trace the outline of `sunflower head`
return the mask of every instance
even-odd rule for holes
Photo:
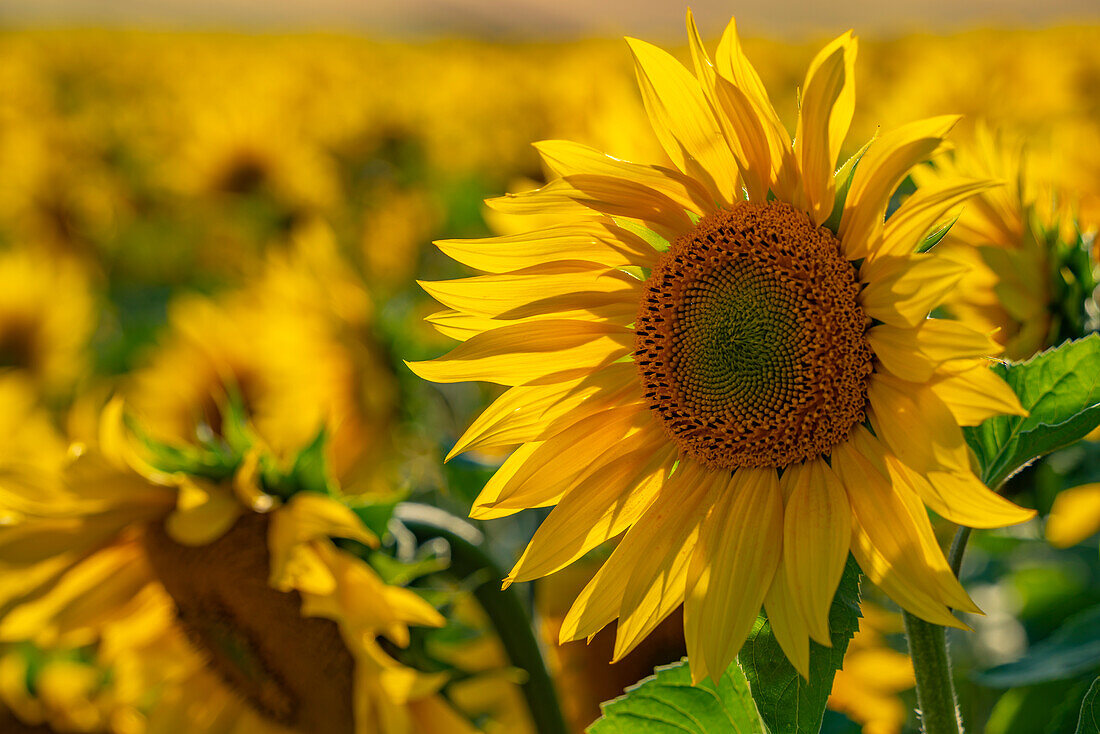
[[[693,677],[721,676],[765,607],[782,648],[803,676],[809,669],[809,638],[830,646],[828,610],[850,552],[868,576],[905,608],[935,623],[962,626],[950,609],[976,609],[948,569],[924,507],[954,521],[981,528],[1024,521],[1032,515],[988,491],[973,474],[961,428],[1000,413],[1022,413],[1017,397],[987,366],[998,345],[980,328],[929,316],[963,277],[965,268],[929,249],[934,234],[957,205],[1002,183],[992,177],[955,177],[918,189],[886,218],[896,191],[912,169],[940,153],[957,116],[925,119],[879,135],[839,166],[854,108],[856,40],[848,32],[825,46],[809,65],[792,134],[779,118],[731,23],[712,58],[688,15],[692,71],[653,45],[629,38],[643,103],[667,160],[655,165],[627,162],[576,143],[549,140],[535,145],[554,178],[540,189],[493,199],[489,205],[531,228],[484,240],[449,240],[437,244],[449,256],[485,273],[462,280],[422,284],[446,308],[428,321],[462,343],[442,358],[410,365],[418,375],[437,382],[486,381],[510,387],[460,438],[454,451],[518,446],[476,499],[474,517],[499,517],[530,507],[554,506],[505,582],[526,581],[561,570],[607,540],[619,544],[580,594],[562,625],[562,640],[588,638],[617,618],[616,659],[623,657],[681,604]]]
[[[917,181],[930,186],[958,176],[981,176],[1001,178],[1008,185],[985,191],[957,212],[957,219],[937,247],[942,256],[967,269],[962,283],[946,296],[942,306],[959,318],[992,332],[1009,359],[1023,360],[1042,350],[1100,328],[1095,297],[1100,267],[1091,252],[1095,235],[1079,227],[1072,200],[1034,172],[1023,138],[1004,131],[994,131],[985,123],[979,124],[971,141],[930,165],[919,168],[913,173]]]

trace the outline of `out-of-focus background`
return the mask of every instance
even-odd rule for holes
[[[481,199],[538,182],[544,176],[530,142],[550,138],[575,139],[624,158],[661,162],[637,94],[624,32],[667,44],[684,59],[683,7],[675,3],[452,0],[129,0],[5,0],[0,12],[0,353],[4,384],[16,384],[49,412],[60,435],[80,437],[107,394],[120,391],[155,431],[169,436],[187,429],[196,413],[216,417],[216,397],[227,384],[239,390],[261,432],[277,446],[298,447],[323,424],[330,426],[332,465],[350,491],[404,492],[462,514],[502,456],[442,457],[494,391],[490,386],[422,384],[401,362],[439,355],[452,344],[421,322],[435,308],[413,281],[469,275],[431,248],[432,239],[485,236],[493,229]],[[860,37],[856,111],[847,153],[881,129],[935,113],[964,113],[957,138],[972,136],[977,120],[1026,138],[1034,173],[1076,201],[1083,225],[1100,223],[1100,6],[1089,0],[885,3],[862,0],[730,4],[711,0],[694,5],[704,36],[714,42],[732,13],[783,120],[792,126],[803,70],[823,41],[852,27]],[[1074,612],[1100,600],[1096,547],[1054,552],[1028,527],[977,543],[976,597],[992,614],[960,647],[963,670],[977,670],[1017,658]],[[530,514],[486,524],[491,550],[507,566],[538,521]],[[1067,472],[1093,472],[1068,459],[1035,479],[1031,506],[1046,507]],[[548,627],[584,578],[546,585],[541,604]],[[965,704],[988,713],[1002,692],[966,682]],[[675,640],[629,668],[632,682],[677,646]],[[593,710],[582,685],[565,705],[577,722]],[[572,652],[556,661],[563,682],[585,670]],[[834,731],[852,730],[838,713]]]

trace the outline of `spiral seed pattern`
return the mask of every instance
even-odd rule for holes
[[[863,334],[869,322],[857,302],[859,287],[854,267],[841,255],[838,241],[828,229],[815,227],[806,214],[780,201],[763,204],[743,202],[704,218],[691,232],[675,240],[652,273],[635,324],[635,360],[648,402],[683,451],[710,468],[779,467],[829,454],[865,416],[867,381],[872,369],[872,352]]]

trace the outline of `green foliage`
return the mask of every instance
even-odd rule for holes
[[[1100,335],[1091,335],[1042,353],[1022,363],[994,366],[1016,393],[1029,416],[996,416],[977,427],[965,429],[966,439],[980,461],[982,481],[994,489],[1021,468],[1041,456],[1074,443],[1100,424]]]
[[[1082,700],[1092,679],[1088,678],[1069,681],[1052,682],[1012,689],[1000,697],[993,709],[984,730],[986,734],[1065,734],[1073,730],[1079,717]]]
[[[1076,734],[1100,734],[1100,687],[1100,678],[1096,678],[1093,682],[1085,696],[1081,709]]]
[[[830,610],[829,618],[832,647],[828,649],[811,641],[809,680],[803,679],[789,662],[779,645],[765,616],[758,618],[753,630],[737,658],[748,680],[761,717],[772,734],[806,734],[818,732],[836,671],[840,668],[850,640],[858,629],[860,616],[860,568],[850,556]]]
[[[1005,688],[1069,679],[1091,670],[1100,669],[1100,607],[1095,607],[1071,617],[1049,638],[1032,646],[1028,653],[1018,660],[991,669],[977,676],[978,681],[987,686]]]
[[[588,729],[589,734],[706,734],[763,734],[764,729],[749,691],[748,682],[736,662],[729,667],[716,684],[709,679],[695,686],[691,685],[691,677],[686,658],[678,663],[657,668],[654,675],[629,688],[623,696],[602,705],[603,716]]]

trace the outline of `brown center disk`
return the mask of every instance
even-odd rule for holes
[[[829,229],[814,227],[806,214],[778,201],[762,204],[743,202],[703,218],[691,232],[676,239],[652,273],[635,323],[635,359],[649,404],[684,452],[710,468],[781,467],[830,453],[865,416],[867,380],[872,370],[872,352],[864,336],[867,320],[857,301],[859,288],[854,267],[840,254],[839,243]]]
[[[181,546],[169,537],[159,522],[148,526],[144,544],[153,569],[176,604],[179,620],[195,644],[207,654],[214,669],[258,711],[282,725],[307,733],[353,734],[354,728],[352,697],[354,662],[334,621],[301,617],[299,593],[272,590],[267,582],[270,569],[267,542],[268,516],[250,513],[239,518],[230,531],[212,543],[196,547]]]

